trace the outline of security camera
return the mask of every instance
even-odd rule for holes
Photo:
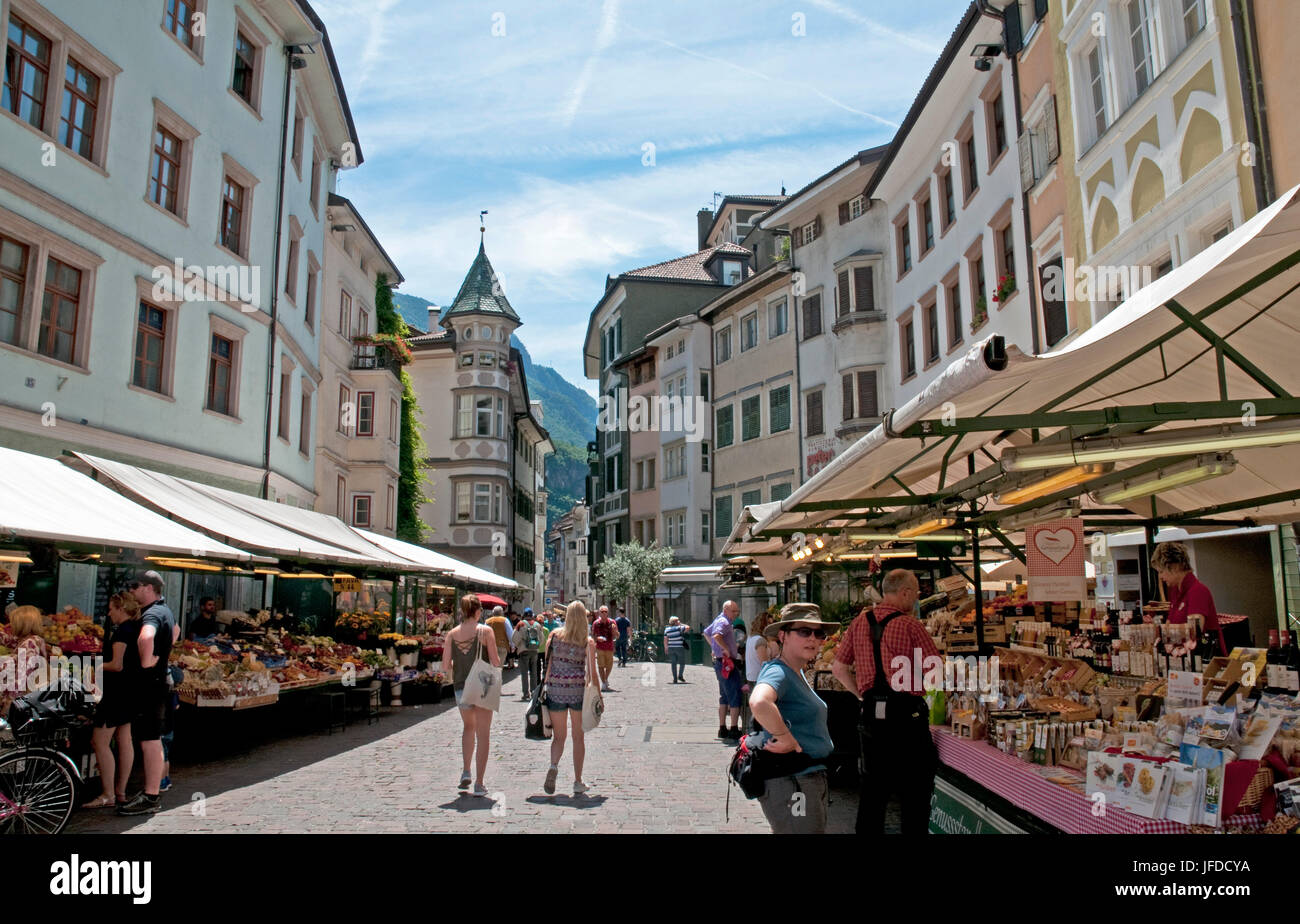
[[[983,72],[987,72],[991,70],[993,65],[992,59],[988,57],[980,57],[974,62],[974,66],[977,71]]]

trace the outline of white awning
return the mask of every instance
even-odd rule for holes
[[[284,527],[227,500],[228,496],[241,496],[177,477],[82,453],[73,453],[80,459],[127,493],[181,521],[205,532],[280,558],[351,566],[386,567],[391,556],[376,549],[378,558],[311,538],[299,532]],[[247,498],[275,509],[291,509],[272,502]],[[412,564],[406,561],[402,570],[409,570]]]
[[[1187,542],[1199,539],[1221,538],[1272,532],[1278,528],[1273,525],[1264,526],[1193,532],[1178,528],[1164,528],[1157,531],[1154,539],[1155,543],[1168,542]],[[1108,547],[1128,547],[1145,545],[1146,540],[1145,533],[1142,529],[1107,535],[1106,540]]]
[[[501,577],[480,568],[427,548],[366,530],[356,529],[358,533],[367,540],[386,549],[390,552],[423,565],[433,571],[439,571],[471,584],[477,584],[502,589],[527,589],[513,580]]]
[[[722,565],[704,565],[702,566],[680,566],[667,568],[662,571],[659,578],[660,583],[704,583],[711,582],[716,583],[722,581]]]
[[[250,553],[222,543],[153,512],[54,459],[0,447],[0,535],[87,547],[119,547],[154,553],[245,562],[258,558]]]
[[[1061,350],[1034,358],[1009,345],[1005,369],[991,369],[984,359],[985,342],[978,343],[919,394],[812,477],[751,530],[823,528],[846,511],[838,502],[859,497],[904,497],[903,485],[919,494],[936,491],[944,455],[958,461],[983,448],[994,461],[1007,446],[1029,442],[1023,430],[996,444],[996,433],[970,432],[955,440],[906,438],[896,435],[925,420],[1035,414],[1044,411],[1094,411],[1117,407],[1157,406],[1220,399],[1221,382],[1215,347],[1165,306],[1173,300],[1194,316],[1220,301],[1227,303],[1197,322],[1228,344],[1289,395],[1300,395],[1300,365],[1295,358],[1300,337],[1300,268],[1292,258],[1300,253],[1300,196],[1296,187],[1220,241],[1145,287]],[[1300,519],[1300,501],[1287,499],[1252,505],[1253,500],[1300,488],[1294,447],[1258,447],[1233,450],[1238,465],[1231,474],[1160,493],[1160,515],[1237,504],[1230,516],[1272,524]],[[1274,397],[1268,389],[1229,358],[1224,362],[1222,387],[1241,410],[1227,422],[1240,423],[1252,414],[1250,402]],[[948,471],[948,485],[967,475],[965,465]],[[1180,421],[1155,428],[1161,434],[1190,424]],[[823,503],[826,509],[795,512],[800,505]],[[1040,438],[1055,431],[1041,427]],[[1269,270],[1272,278],[1256,279]]]

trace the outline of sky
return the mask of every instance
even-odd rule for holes
[[[537,362],[556,367],[570,381],[594,393],[595,383],[584,380],[580,346],[591,310],[604,292],[605,277],[696,251],[696,210],[713,205],[714,193],[792,193],[857,151],[889,141],[966,7],[966,0],[816,0],[686,3],[679,0],[528,0],[312,0],[328,29],[359,134],[365,163],[339,174],[338,192],[352,199],[406,279],[399,290],[440,303],[453,298],[478,248],[479,210],[487,209],[486,250],[523,325],[518,334]]]

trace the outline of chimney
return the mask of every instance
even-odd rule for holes
[[[710,209],[700,209],[697,214],[698,244],[697,250],[701,250],[705,249],[709,230],[714,218],[714,212]]]
[[[427,306],[428,320],[427,331],[434,332],[437,327],[440,310],[438,306],[431,304]]]

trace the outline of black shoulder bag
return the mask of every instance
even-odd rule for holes
[[[877,622],[874,610],[868,610],[865,614],[871,627],[872,635],[872,650],[875,668],[874,682],[870,690],[863,696],[859,724],[862,729],[869,732],[872,728],[879,728],[885,723],[895,723],[915,718],[918,713],[918,707],[924,707],[924,700],[916,694],[892,690],[886,677],[881,648],[881,643],[885,628],[892,620],[903,614],[896,611]]]

